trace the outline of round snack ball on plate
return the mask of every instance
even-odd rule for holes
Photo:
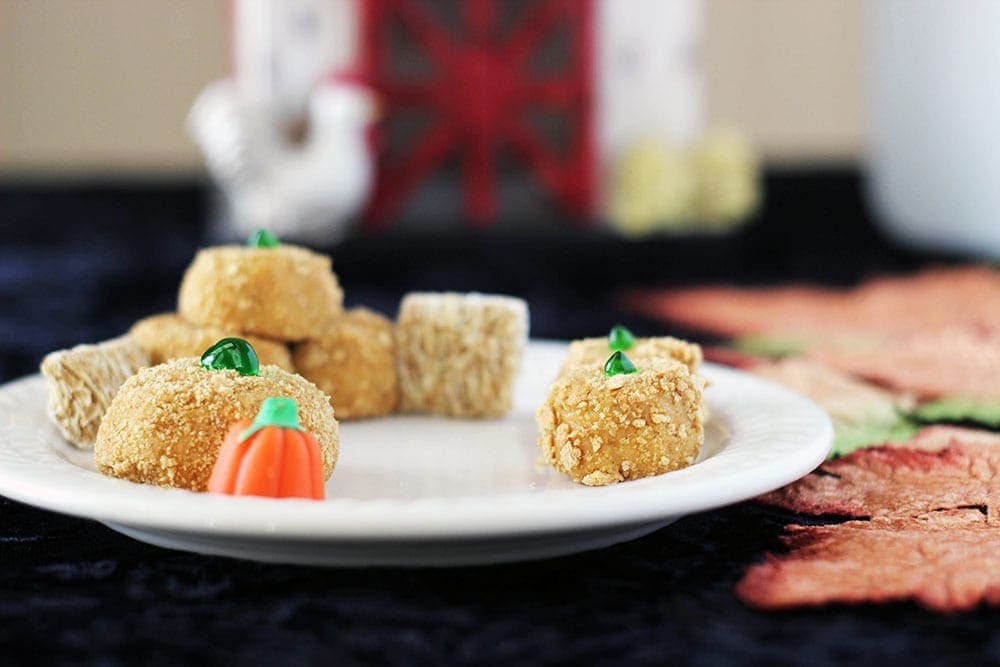
[[[382,416],[394,412],[399,402],[399,390],[396,367],[396,349],[392,323],[386,318],[367,309],[357,308],[349,311],[334,321],[321,336],[295,345],[293,349],[293,360],[297,371],[329,395],[338,419],[355,419]]]
[[[255,417],[266,398],[285,397],[295,400],[302,427],[314,436],[321,448],[325,479],[331,475],[339,454],[338,424],[326,395],[306,379],[273,366],[260,367],[258,375],[241,375],[234,370],[209,370],[202,367],[197,358],[183,358],[145,369],[126,381],[114,398],[101,423],[94,448],[95,461],[100,471],[108,475],[136,482],[201,491],[205,491],[214,464],[226,434],[235,422]]]
[[[669,336],[662,337],[636,338],[633,346],[625,352],[636,365],[649,359],[672,359],[683,363],[691,373],[696,373],[703,359],[701,347],[697,344]],[[574,366],[585,364],[601,367],[611,353],[607,336],[600,338],[587,338],[571,342],[566,360],[561,372],[565,372]]]
[[[285,370],[292,371],[291,353],[283,343],[237,332],[228,332],[215,327],[202,327],[191,324],[175,313],[165,313],[145,318],[135,323],[130,332],[133,337],[149,356],[153,365],[183,357],[199,356],[203,351],[221,339],[232,337],[243,337],[253,346],[262,365],[276,365]]]
[[[332,271],[330,258],[301,247],[286,245],[275,247],[249,247],[230,245],[200,250],[183,277],[179,292],[178,303],[180,315],[190,322],[203,326],[212,326],[231,331],[238,331],[287,342],[295,342],[320,335],[334,318],[342,313],[343,294],[336,277]]]
[[[539,442],[545,459],[554,467],[579,483],[592,486],[603,485],[660,474],[688,466],[696,459],[704,439],[704,428],[701,415],[703,381],[683,364],[674,360],[652,359],[642,363],[635,373],[606,376],[603,369],[587,365],[571,368],[554,382],[547,400],[538,410]]]

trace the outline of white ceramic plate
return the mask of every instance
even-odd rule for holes
[[[799,478],[824,460],[833,439],[828,417],[807,399],[752,375],[706,363],[704,373],[712,384],[705,394],[712,413],[700,459],[689,468],[656,477],[596,488],[576,485],[539,462],[534,414],[566,354],[566,344],[535,341],[529,345],[518,387],[516,409],[500,421],[469,421],[407,416],[341,424],[341,459],[327,486],[326,502],[219,496],[146,486],[103,476],[95,470],[92,455],[67,445],[46,417],[44,382],[36,375],[0,387],[0,494],[42,508],[97,520],[134,538],[165,547],[267,561],[327,565],[450,565],[499,562],[556,556],[604,546],[641,536],[686,515],[747,499]]]

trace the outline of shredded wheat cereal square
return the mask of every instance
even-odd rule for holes
[[[123,383],[140,369],[151,364],[149,357],[131,336],[127,335],[95,345],[79,345],[71,349],[55,351],[46,356],[41,365],[41,372],[46,379],[49,415],[64,437],[74,445],[86,450],[93,446],[99,426],[109,404]]]
[[[403,298],[397,322],[397,359],[402,411],[429,413],[455,417],[494,418],[504,416],[513,406],[513,387],[528,336],[528,311],[525,301],[511,297],[473,293],[412,293]]]

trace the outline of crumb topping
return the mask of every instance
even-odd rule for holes
[[[231,370],[212,371],[201,368],[196,358],[184,358],[145,369],[125,382],[108,409],[100,426],[95,445],[95,460],[101,472],[133,481],[198,490],[204,490],[226,431],[238,420],[253,419],[266,397],[285,396],[297,401],[302,426],[315,437],[322,451],[326,476],[332,473],[339,451],[338,425],[326,394],[303,378],[274,366],[262,366],[258,376],[242,376]]]
[[[245,338],[254,348],[262,365],[276,365],[286,370],[293,371],[290,352],[283,343],[233,330],[227,330],[211,326],[197,326],[186,321],[175,313],[165,313],[145,318],[133,325],[130,332],[150,356],[150,361],[154,365],[182,357],[200,356],[207,348],[224,338],[233,337]]]
[[[389,320],[367,309],[359,308],[349,311],[339,318],[320,336],[296,345],[293,351],[293,358],[296,369],[330,396],[338,418],[345,419],[376,417],[392,413],[398,405],[399,397],[396,364],[396,347],[393,325]]]
[[[331,258],[297,246],[284,244],[276,248],[252,248],[244,246],[220,246],[200,250],[187,270],[180,286],[177,309],[184,318],[194,323],[254,334],[281,341],[294,342],[320,335],[334,318],[342,312],[343,293],[331,268]]]
[[[598,365],[576,366],[565,372],[553,385],[546,403],[538,409],[537,418],[540,430],[539,443],[546,461],[578,482],[589,485],[601,485],[663,473],[692,463],[700,450],[704,436],[702,416],[702,379],[692,374],[683,363],[670,359],[651,359],[646,361],[637,373],[606,377]]]

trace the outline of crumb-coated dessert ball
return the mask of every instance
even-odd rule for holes
[[[652,359],[645,361],[634,373],[606,376],[603,369],[586,365],[573,367],[560,376],[553,384],[546,402],[538,409],[539,443],[545,459],[554,467],[579,483],[596,486],[660,474],[688,466],[696,459],[705,438],[701,412],[703,382],[698,376],[692,375],[684,364],[673,360]]]
[[[634,345],[625,352],[633,362],[638,363],[651,359],[673,359],[685,365],[691,373],[697,373],[703,358],[701,347],[697,344],[672,337],[635,338]],[[608,337],[601,338],[587,338],[571,342],[566,360],[561,372],[565,373],[570,368],[583,364],[602,366],[613,351],[609,347]]]
[[[100,471],[108,475],[142,483],[204,491],[225,436],[234,423],[255,417],[268,397],[286,397],[295,400],[302,426],[315,437],[322,451],[325,479],[331,474],[339,454],[338,424],[326,395],[306,379],[273,366],[260,367],[258,375],[240,375],[236,370],[209,370],[201,366],[197,358],[183,358],[145,369],[133,376],[121,387],[104,416],[95,443],[95,461]]]
[[[290,350],[282,343],[234,331],[228,331],[210,326],[204,327],[191,324],[175,313],[165,313],[145,318],[135,323],[130,332],[132,336],[150,357],[151,363],[155,365],[178,358],[200,356],[203,351],[221,339],[232,337],[243,337],[253,346],[262,365],[276,365],[285,370],[293,371]]]
[[[444,293],[412,293],[405,296],[401,304],[396,326],[397,364],[401,394],[401,411],[420,412],[456,417],[494,418],[504,416],[513,407],[513,387],[527,340],[528,324],[527,306],[522,299],[496,295]]]
[[[398,405],[399,395],[396,366],[396,349],[392,322],[384,317],[364,308],[356,308],[336,319],[319,337],[294,345],[293,360],[297,371],[329,395],[338,420],[376,417],[392,413]]]
[[[337,279],[332,271],[330,258],[297,246],[282,245],[275,247],[221,246],[200,250],[186,272],[179,290],[178,305],[180,315],[193,324],[252,334],[285,342],[295,342],[318,336],[324,331],[332,319],[341,314],[343,295]]]

